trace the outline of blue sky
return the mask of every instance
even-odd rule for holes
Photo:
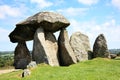
[[[8,37],[9,33],[15,28],[15,24],[38,12],[45,11],[52,11],[60,13],[63,15],[70,21],[71,25],[67,28],[69,35],[69,36],[73,33],[79,31],[89,36],[91,47],[92,48],[94,42],[97,36],[101,33],[102,33],[105,35],[109,49],[114,48],[120,48],[120,0],[0,0],[0,51],[13,51],[16,45],[15,43],[11,43]],[[32,49],[32,42],[27,42],[29,49]]]

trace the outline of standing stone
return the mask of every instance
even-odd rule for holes
[[[70,38],[70,44],[74,52],[78,62],[81,61],[88,60],[88,54],[91,50],[88,36],[79,32],[77,32],[73,34],[72,35]]]
[[[58,57],[57,59],[58,51],[58,47],[56,39],[54,35],[52,34],[54,33],[48,32],[44,32],[44,30],[41,26],[40,28],[38,28],[34,36],[33,52],[32,57],[33,55],[33,60],[35,60],[37,64],[40,63],[46,63],[52,66],[59,66]]]
[[[62,29],[59,36],[58,40],[59,50],[59,60],[61,65],[63,66],[67,66],[71,64],[76,63],[76,59],[73,51],[69,43],[69,39],[67,31],[64,29]]]
[[[25,42],[18,42],[18,44],[15,50],[14,55],[15,53],[14,58],[14,65],[16,69],[24,69],[28,67],[26,66],[30,63],[31,59],[30,53],[27,47]]]
[[[109,58],[110,56],[110,52],[108,51],[107,44],[106,40],[103,34],[100,34],[96,39],[94,44],[93,49],[94,58],[98,57]]]

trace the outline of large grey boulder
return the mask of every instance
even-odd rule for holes
[[[16,69],[24,69],[28,67],[26,66],[30,63],[31,59],[30,53],[27,47],[25,42],[19,42],[16,48],[15,47],[14,58],[14,65]]]
[[[110,58],[110,53],[108,49],[106,40],[103,34],[100,34],[96,39],[94,44],[93,49],[94,58],[98,57],[109,58]]]
[[[44,30],[41,26],[40,28],[38,28],[34,36],[33,52],[32,54],[33,60],[35,60],[37,64],[40,63],[46,63],[52,66],[59,66],[58,57],[57,59],[58,51],[58,47],[56,39],[54,35],[52,34],[54,33],[48,32],[44,32]]]
[[[32,40],[34,37],[34,33],[36,32],[37,28],[41,27],[40,26],[44,28],[45,31],[50,32],[55,32],[61,29],[61,28],[65,28],[70,25],[69,21],[63,16],[61,14],[53,12],[40,12],[32,16],[27,18],[27,19],[23,21],[18,23],[17,25],[16,23],[16,28],[11,32],[9,36],[11,41],[12,42],[16,42],[25,41]]]
[[[60,65],[64,66],[68,66],[72,64],[76,63],[77,60],[76,59],[73,51],[69,43],[69,39],[67,31],[64,29],[62,29],[59,36],[58,40],[59,50],[59,57]]]
[[[78,62],[81,61],[88,60],[88,54],[91,50],[88,36],[84,34],[83,34],[80,32],[75,32],[77,33],[73,33],[70,38],[70,44],[74,52],[76,58]]]

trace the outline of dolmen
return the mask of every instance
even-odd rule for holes
[[[17,23],[15,28],[9,35],[10,41],[13,43],[18,43],[15,49],[14,54],[14,65],[16,69],[24,69],[28,67],[26,67],[31,61],[35,61],[38,65],[40,63],[44,63],[48,64],[52,66],[68,66],[72,64],[76,63],[83,60],[88,60],[88,54],[87,54],[90,49],[89,42],[89,40],[87,36],[82,34],[83,33],[77,33],[71,37],[71,40],[69,40],[69,38],[68,33],[66,28],[70,25],[70,22],[62,15],[58,13],[54,12],[40,12],[30,17],[21,22]],[[27,47],[26,42],[31,40],[33,40],[33,48],[32,53],[30,53]],[[56,38],[54,34],[54,33],[58,31],[60,31],[60,33],[58,39],[58,41]],[[84,38],[85,40],[85,41],[83,40]],[[73,42],[76,41],[78,42]],[[79,49],[81,50],[76,50]],[[78,39],[77,37],[78,35]],[[80,44],[79,42],[80,40]],[[88,42],[85,42],[86,41]]]

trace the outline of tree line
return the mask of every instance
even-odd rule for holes
[[[117,54],[115,55],[120,56],[120,49],[109,49],[110,53],[113,54]]]

